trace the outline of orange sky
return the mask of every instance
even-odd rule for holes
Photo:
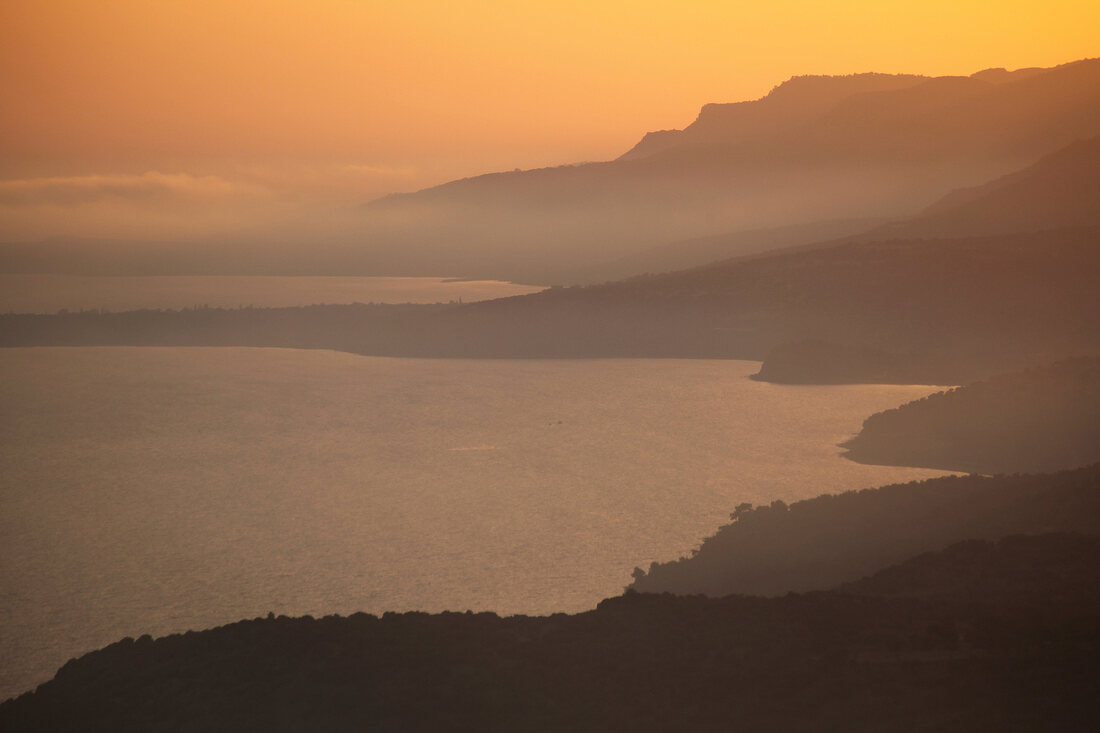
[[[545,165],[613,157],[628,148],[647,130],[685,126],[703,103],[756,98],[792,74],[872,71],[962,75],[990,66],[1047,66],[1099,54],[1100,6],[1095,0],[1067,2],[842,2],[771,0],[767,3],[713,2],[436,1],[316,0],[3,0],[0,9],[0,209],[31,205],[44,179],[60,179],[77,194],[51,201],[50,206],[87,206],[87,187],[153,184],[165,196],[220,196],[228,191],[252,198],[271,191],[364,198],[494,169]],[[0,232],[14,220],[0,211]]]

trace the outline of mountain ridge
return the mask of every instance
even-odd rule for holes
[[[707,132],[739,123],[759,134],[759,126],[784,121],[778,115],[795,115],[795,119],[788,121],[793,124],[847,96],[871,90],[879,90],[912,86],[929,77],[914,75],[898,75],[870,72],[840,76],[814,75],[797,75],[774,87],[764,96],[756,100],[737,102],[704,104],[695,120],[682,130],[664,130],[648,133],[633,147],[615,160],[627,160],[648,155],[694,136],[705,136]],[[768,109],[762,112],[757,105],[768,105],[779,110]]]
[[[497,276],[512,280],[555,282],[562,272],[580,271],[669,242],[736,231],[808,224],[816,221],[907,216],[922,210],[953,189],[977,185],[1020,168],[1071,142],[1100,134],[1100,60],[1088,59],[1041,70],[980,72],[976,77],[895,78],[887,76],[853,77],[856,82],[898,86],[820,101],[800,99],[802,111],[787,118],[763,114],[779,104],[770,97],[729,107],[712,106],[684,131],[660,133],[667,146],[611,161],[482,175],[373,201],[364,208],[364,221],[379,224],[373,239],[379,245],[463,261],[501,262]],[[727,115],[737,123],[727,130],[717,121]],[[797,96],[799,83],[783,93]]]

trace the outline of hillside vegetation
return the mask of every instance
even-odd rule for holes
[[[733,593],[773,595],[827,588],[859,578],[922,552],[932,551],[966,539],[994,539],[1011,534],[1051,531],[1100,532],[1100,464],[1080,469],[1052,474],[991,477],[955,476],[813,498],[788,505],[779,501],[767,506],[740,505],[731,515],[732,521],[707,538],[691,556],[664,563],[653,563],[647,571],[636,569],[630,588],[642,592],[702,593],[716,598]]]
[[[1100,539],[1068,535],[1047,535],[966,544],[915,559],[839,590],[769,599],[732,596],[720,600],[628,593],[575,616],[500,618],[493,614],[400,614],[258,619],[186,635],[125,640],[70,662],[36,691],[0,705],[0,728],[6,731],[395,730],[468,731],[727,731],[881,731],[1088,731],[1100,711],[1094,660],[1100,649],[1100,592],[1095,582]]]
[[[992,378],[918,400],[868,417],[859,433],[845,444],[848,458],[865,463],[930,467],[949,470],[988,473],[1038,472],[1077,467],[1100,461],[1100,358],[1080,358]]]

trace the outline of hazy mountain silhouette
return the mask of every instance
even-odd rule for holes
[[[476,261],[493,274],[530,281],[553,279],[554,275],[630,255],[661,243],[726,232],[841,219],[906,215],[923,209],[948,191],[1003,175],[1071,142],[1100,134],[1100,60],[1086,60],[1044,70],[988,71],[969,77],[894,77],[883,75],[796,78],[756,102],[705,107],[698,120],[680,133],[665,132],[616,161],[478,176],[414,193],[385,197],[366,207],[374,247],[405,247],[410,257],[434,252],[455,262]]]
[[[1100,291],[1095,282],[1100,266],[1100,226],[1061,227],[1062,222],[1092,221],[1100,168],[1091,164],[1099,143],[1093,138],[1064,149],[1015,174],[970,191],[953,193],[915,218],[864,235],[735,258],[687,270],[585,287],[555,288],[533,295],[452,307],[334,307],[0,317],[0,343],[6,345],[115,344],[257,345],[332,348],[365,354],[446,357],[712,357],[765,359],[760,378],[788,382],[891,382],[957,384],[1074,355],[1095,354],[1100,346]],[[932,226],[940,233],[1007,224],[1022,227],[1022,232],[941,238],[902,237]]]
[[[985,84],[994,85],[1023,80],[1044,73],[1049,69],[1034,68],[1011,71],[999,68],[977,72],[969,77],[970,81],[962,81],[963,77],[934,78],[920,75],[866,73],[843,76],[797,76],[777,86],[766,96],[756,101],[705,105],[695,122],[683,130],[667,130],[650,133],[619,159],[645,157],[683,144],[707,144],[740,142],[787,132],[811,122],[856,95],[911,90],[902,104],[907,108],[896,110],[900,116],[935,109],[952,100],[964,98],[971,92],[982,90]],[[872,103],[861,106],[863,110],[880,108],[880,100],[872,97]]]
[[[704,256],[725,257],[851,234],[836,223],[914,215],[951,190],[982,183],[1016,170],[1069,143],[1100,135],[1100,60],[1085,60],[1048,69],[988,70],[964,78],[874,74],[794,77],[757,101],[706,105],[695,122],[683,130],[650,134],[619,160],[475,176],[416,192],[383,197],[354,212],[274,229],[241,232],[178,244],[76,240],[0,245],[0,271],[124,274],[269,274],[412,275],[489,277],[544,284],[579,283],[702,264]],[[954,237],[986,232],[957,229]]]
[[[844,76],[796,76],[772,89],[769,94],[759,100],[730,103],[714,103],[705,105],[694,122],[683,130],[665,130],[647,133],[633,148],[618,159],[627,160],[644,157],[681,145],[740,142],[774,134],[806,123],[846,98],[858,94],[903,89],[917,85],[930,79],[924,76],[867,73]]]
[[[1032,165],[978,186],[954,190],[914,216],[885,223],[869,219],[826,221],[768,229],[733,232],[660,245],[587,271],[588,278],[605,280],[695,267],[726,259],[802,245],[827,243],[832,240],[933,239],[1030,232],[1069,227],[1100,226],[1100,135],[1076,142],[1045,156]]]
[[[56,345],[230,345],[328,348],[375,355],[438,357],[703,357],[765,359],[763,377],[783,381],[891,381],[954,384],[1071,355],[1095,353],[1100,342],[1100,292],[1094,277],[1100,269],[1100,227],[961,239],[855,242],[746,257],[697,269],[587,287],[549,289],[532,295],[455,306],[319,306],[304,308],[211,309],[44,315],[0,315],[0,344],[7,346]],[[779,346],[808,339],[824,340],[856,351],[851,358],[824,360],[821,351],[777,350]],[[873,354],[873,369],[865,369],[867,352]]]
[[[604,282],[645,274],[682,270],[736,257],[861,234],[881,224],[879,219],[848,219],[823,221],[763,229],[744,230],[677,241],[648,248],[638,253],[619,258],[600,265],[594,265],[562,274],[563,280],[580,284]]]
[[[1091,136],[1045,156],[1033,165],[981,185],[951,192],[913,218],[871,229],[861,238],[941,238],[1035,231],[1064,227],[1100,226],[1100,138]]]

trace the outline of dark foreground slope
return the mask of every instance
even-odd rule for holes
[[[839,590],[773,599],[731,597],[719,600],[634,594],[604,601],[595,611],[569,616],[499,618],[492,614],[387,614],[383,616],[255,619],[207,631],[156,639],[128,639],[64,665],[53,681],[0,707],[0,728],[6,731],[388,730],[393,731],[725,731],[1082,731],[1095,729],[1100,709],[1096,655],[1100,650],[1100,594],[1096,582],[1100,543],[1094,536],[1012,537],[994,545],[973,542],[925,557]]]
[[[940,393],[867,417],[859,434],[843,444],[848,450],[847,457],[862,463],[932,467],[950,470],[987,473],[1036,472],[1071,468],[1100,461],[1100,358],[1079,358],[986,380],[947,392]]]
[[[667,563],[652,563],[647,573],[636,568],[631,588],[643,592],[703,593],[715,597],[736,593],[770,595],[826,588],[856,579],[921,552],[937,550],[949,544],[971,538],[991,539],[1015,533],[1062,531],[1100,533],[1100,464],[1055,474],[1003,476],[999,477],[955,476],[824,496],[789,504],[778,501],[769,506],[741,505],[731,516],[732,521],[707,538],[691,556]]]

